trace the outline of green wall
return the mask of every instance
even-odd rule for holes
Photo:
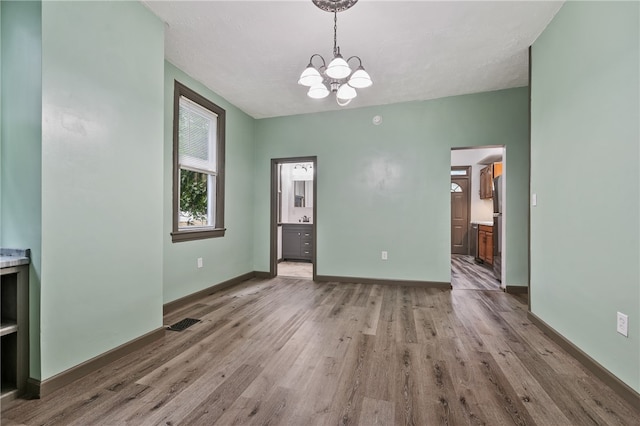
[[[527,246],[528,160],[529,156],[527,88],[508,90],[427,101],[258,120],[256,126],[255,183],[255,227],[254,264],[257,271],[269,271],[269,226],[270,158],[317,155],[317,229],[317,271],[319,275],[450,282],[450,148],[490,145],[506,145],[507,203],[506,233],[508,252],[505,285],[527,286]],[[381,115],[384,121],[378,126],[371,124],[374,115]],[[380,261],[381,250],[388,250],[388,261]]]
[[[42,126],[41,73],[41,8],[39,2],[24,2],[2,1],[0,5],[1,15],[0,27],[2,56],[1,71],[1,137],[0,150],[1,188],[0,243],[1,247],[28,248],[32,249],[32,262],[30,266],[30,370],[32,377],[40,378],[39,304],[40,298],[41,257],[41,130]]]
[[[162,326],[162,304],[253,270],[253,166],[254,120],[164,60],[162,23],[137,2],[1,2],[2,92],[2,150],[1,243],[3,247],[30,247],[34,256],[31,271],[31,377],[43,380]],[[212,99],[227,111],[225,238],[171,244],[171,128],[174,78]],[[196,257],[203,257],[204,268],[196,269]],[[43,303],[40,307],[40,281]]]
[[[166,61],[165,65],[164,90],[165,101],[164,114],[164,169],[163,226],[162,231],[163,247],[164,303],[169,302],[224,281],[253,271],[253,156],[254,124],[255,120]],[[225,197],[225,226],[227,230],[225,237],[186,242],[172,243],[170,233],[172,228],[172,138],[174,80],[181,82],[226,110]],[[197,260],[200,256],[203,260],[203,268],[197,269]]]
[[[42,379],[47,378],[162,326],[162,273],[163,125],[163,78],[164,62],[163,23],[137,2],[42,2],[42,286],[41,327]]]
[[[635,390],[640,392],[640,246],[640,229],[639,118],[640,11],[638,2],[567,2],[533,46],[532,94],[531,191],[537,194],[538,205],[531,208],[531,310],[539,317]],[[629,318],[629,338],[616,333],[616,311],[626,313]]]

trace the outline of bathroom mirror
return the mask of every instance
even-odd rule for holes
[[[313,207],[313,189],[312,187],[313,181],[306,180],[308,181],[293,181],[293,185],[294,189],[293,194],[294,200],[294,207]]]

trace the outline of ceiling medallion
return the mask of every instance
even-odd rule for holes
[[[358,0],[312,0],[315,5],[319,8],[325,11],[330,12],[339,12],[347,10],[357,3]]]
[[[317,99],[325,98],[331,93],[335,93],[337,103],[341,106],[347,106],[357,95],[356,89],[369,88],[373,83],[369,75],[362,65],[361,59],[357,56],[352,56],[345,60],[340,53],[340,49],[337,44],[337,12],[350,9],[358,0],[312,0],[315,5],[323,10],[334,12],[334,31],[333,58],[328,64],[320,54],[313,54],[310,58],[309,63],[300,76],[298,84],[309,87],[307,94],[310,98]],[[358,62],[354,72],[348,63],[352,60]],[[316,65],[312,64],[316,58]]]

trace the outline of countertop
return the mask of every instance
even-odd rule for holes
[[[0,268],[6,268],[18,266],[23,265],[28,265],[30,262],[30,249],[18,249],[0,248]]]
[[[492,226],[494,225],[493,221],[473,221],[470,223],[475,224],[488,226]]]
[[[310,222],[292,222],[282,223],[282,222],[277,224],[278,226],[285,225],[311,225],[314,223]]]

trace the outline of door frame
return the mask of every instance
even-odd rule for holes
[[[269,277],[273,278],[277,276],[277,229],[278,225],[277,221],[278,211],[277,199],[278,183],[278,165],[290,163],[313,163],[313,186],[312,241],[312,278],[315,282],[317,275],[317,234],[316,232],[318,215],[317,214],[317,156],[306,156],[304,157],[297,157],[275,158],[271,159],[271,178],[270,211],[270,262]]]
[[[472,178],[471,174],[472,170],[472,166],[450,166],[450,182],[454,179],[466,179],[468,182],[466,194],[467,204],[467,216],[468,220],[467,245],[467,252],[469,252],[471,246],[470,242],[471,218],[471,196]],[[452,170],[466,170],[466,175],[462,176],[455,176],[451,175]],[[450,230],[453,226],[450,213]],[[450,249],[451,252],[451,246]]]

